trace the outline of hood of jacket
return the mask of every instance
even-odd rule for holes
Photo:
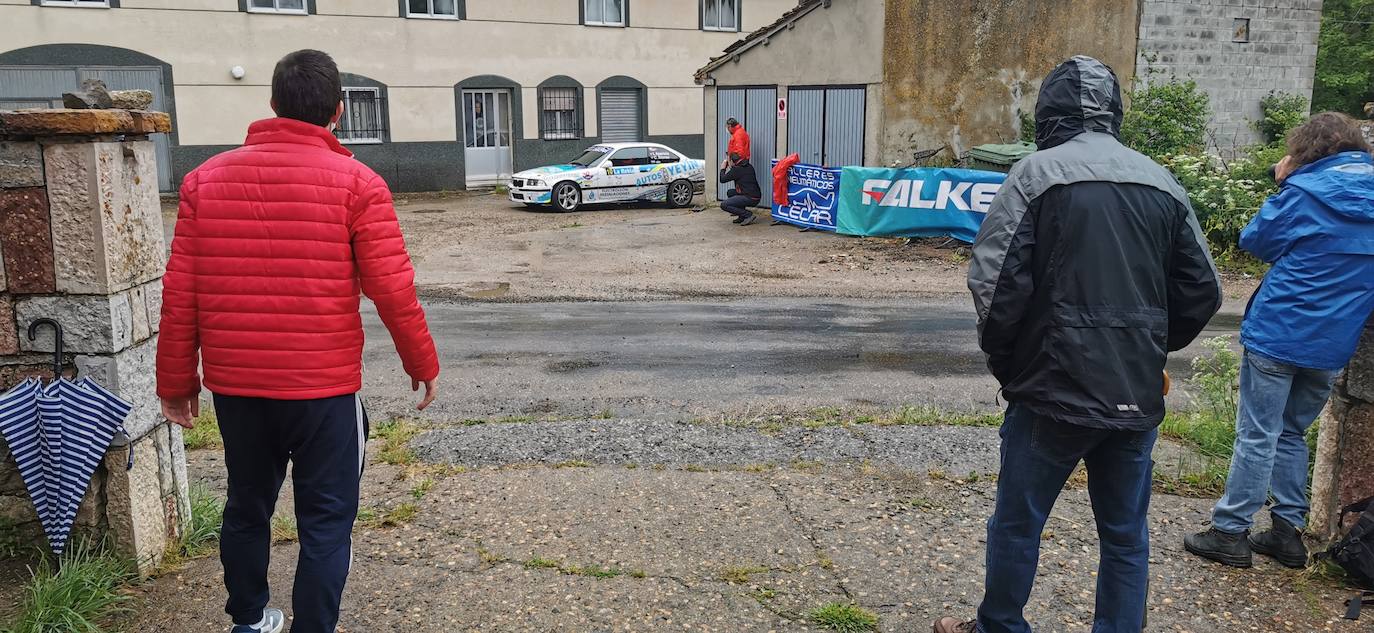
[[[1042,83],[1036,107],[1035,115],[1037,127],[1036,142],[1038,149],[1043,150],[1058,146],[1086,132],[1100,132],[1119,137],[1123,116],[1123,104],[1119,82],[1111,68],[1096,59],[1082,55],[1074,57],[1057,67]]]
[[[1358,151],[1348,151],[1330,156],[1304,166],[1295,171],[1285,180],[1284,185],[1294,187],[1305,192],[1340,216],[1356,222],[1374,222],[1374,158],[1369,153]]]

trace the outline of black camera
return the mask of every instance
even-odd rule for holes
[[[1278,180],[1277,175],[1277,171],[1278,165],[1276,164],[1269,167],[1267,172],[1269,177],[1272,181],[1277,182]]]

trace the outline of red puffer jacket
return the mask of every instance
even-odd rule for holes
[[[439,371],[436,351],[416,295],[413,268],[402,237],[387,184],[370,169],[358,161],[325,128],[280,117],[251,124],[245,146],[214,157],[186,176],[181,189],[180,209],[164,287],[160,338],[157,351],[157,392],[163,398],[189,397],[199,393],[198,354],[203,355],[204,386],[216,394],[289,400],[315,399],[355,393],[361,389],[363,337],[359,289],[373,300],[396,345],[406,372],[415,380],[435,379]]]

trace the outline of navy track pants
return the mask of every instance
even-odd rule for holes
[[[225,607],[235,624],[257,624],[270,598],[267,578],[271,544],[271,521],[288,462],[291,463],[300,550],[292,596],[293,633],[334,633],[337,624],[341,597],[352,563],[352,529],[357,515],[368,423],[359,398],[356,394],[313,400],[294,401],[214,395],[215,408],[225,446],[225,460],[228,473],[228,495],[224,513],[220,551],[229,598]]]

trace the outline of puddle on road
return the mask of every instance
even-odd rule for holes
[[[511,288],[511,284],[507,282],[484,282],[470,285],[460,289],[460,293],[464,296],[474,299],[491,299],[503,297],[509,293]]]

